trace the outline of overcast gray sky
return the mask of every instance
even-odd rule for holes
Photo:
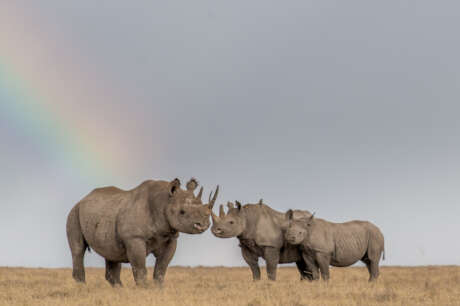
[[[460,6],[457,1],[155,1],[51,1],[0,3],[0,183],[2,195],[0,218],[0,266],[31,266],[54,267],[71,266],[71,259],[65,236],[65,219],[70,208],[95,187],[110,185],[131,189],[146,179],[198,178],[207,191],[221,184],[219,203],[237,199],[245,203],[263,200],[280,212],[292,208],[314,210],[317,216],[338,222],[356,219],[370,220],[382,229],[386,240],[387,265],[460,264],[459,222],[460,205],[460,56]],[[202,235],[181,235],[172,265],[244,265],[236,239],[218,239],[207,232]],[[87,265],[102,265],[103,259],[92,253],[86,257]]]

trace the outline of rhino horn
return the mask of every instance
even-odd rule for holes
[[[221,203],[219,211],[219,218],[223,218],[225,215],[225,213],[223,205]]]
[[[234,204],[230,202],[227,202],[227,206],[229,209],[234,208]]]
[[[212,190],[209,196],[208,203],[209,208],[212,209],[214,205],[217,198],[217,197],[219,190],[219,185],[217,185],[216,190],[213,197],[212,196],[212,192]],[[210,198],[212,197],[212,199]]]
[[[203,187],[201,187],[199,192],[197,196],[195,197],[200,200],[201,200],[203,192]]]
[[[219,217],[217,215],[216,216],[212,210],[211,211],[211,215],[213,223],[216,223],[218,221]]]

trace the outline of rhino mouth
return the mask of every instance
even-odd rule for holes
[[[204,232],[208,227],[204,225],[202,225],[199,223],[194,223],[193,227],[199,231],[202,232]]]
[[[219,230],[216,229],[212,230],[212,232],[216,237],[223,238],[228,238],[222,230]]]

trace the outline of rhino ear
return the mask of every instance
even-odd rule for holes
[[[242,205],[241,204],[239,201],[235,201],[236,206],[238,210],[241,210]]]
[[[170,182],[168,188],[170,197],[171,196],[173,196],[180,188],[180,184],[181,186],[180,180],[177,178],[174,179],[174,180]]]
[[[196,178],[193,177],[187,182],[186,187],[188,191],[194,191],[198,186],[198,182]]]
[[[310,217],[307,222],[307,226],[311,226],[314,220],[315,211]]]
[[[291,221],[293,218],[293,211],[294,210],[290,209],[286,212],[286,216],[285,214],[287,220]]]

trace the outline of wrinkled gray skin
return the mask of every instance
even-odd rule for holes
[[[288,226],[284,214],[277,211],[262,203],[262,199],[258,204],[247,204],[243,206],[236,200],[236,208],[232,203],[228,203],[229,213],[225,214],[222,204],[220,207],[220,215],[218,216],[212,213],[213,224],[211,230],[216,237],[223,238],[237,237],[239,239],[242,255],[249,266],[252,272],[254,280],[260,280],[260,269],[258,263],[259,256],[264,258],[266,262],[268,279],[272,280],[276,280],[277,265],[280,263],[290,263],[295,262],[301,276],[301,280],[307,279],[311,279],[311,274],[302,258],[301,253],[298,246],[288,245],[284,238],[284,232]],[[311,213],[298,211],[299,216],[309,217]]]
[[[210,225],[209,217],[218,193],[218,187],[212,201],[210,196],[209,204],[203,205],[201,199],[203,187],[196,197],[193,192],[199,184],[193,178],[186,184],[187,190],[180,189],[180,180],[176,179],[170,182],[148,180],[130,191],[124,191],[115,187],[98,188],[94,190],[73,207],[67,218],[67,236],[72,255],[74,279],[79,282],[85,282],[85,274],[83,262],[85,252],[89,247],[106,259],[106,279],[112,286],[121,285],[120,277],[121,263],[131,263],[133,274],[137,285],[144,285],[146,280],[146,256],[152,253],[156,258],[153,279],[161,284],[163,282],[167,267],[175,253],[178,236],[178,232],[197,234],[204,232]]]
[[[384,237],[378,227],[371,223],[366,221],[353,221],[342,223],[335,223],[320,219],[314,218],[314,216],[297,218],[290,209],[286,214],[286,218],[289,222],[289,226],[285,234],[286,241],[293,245],[299,245],[304,259],[312,272],[313,279],[319,279],[319,271],[320,269],[322,279],[327,281],[329,278],[329,265],[340,267],[350,266],[360,260],[366,264],[370,275],[369,281],[373,281],[377,279],[379,275],[379,263],[382,253],[384,259]]]

